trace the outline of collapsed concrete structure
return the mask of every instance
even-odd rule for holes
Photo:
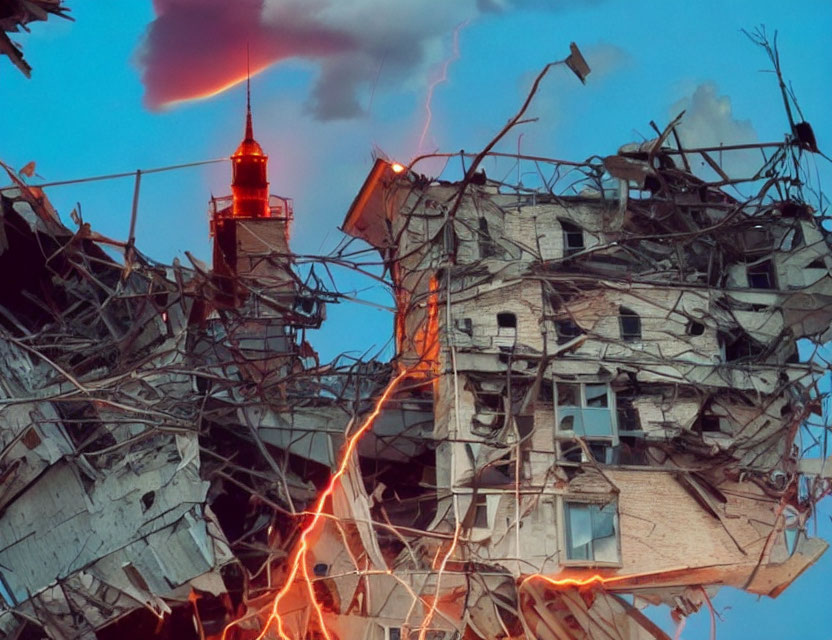
[[[50,15],[55,15],[66,19],[73,20],[68,14],[69,9],[63,4],[63,0],[0,0],[0,55],[4,55],[28,78],[31,74],[31,67],[24,58],[22,49],[11,40],[6,33],[15,33],[21,30],[29,31],[27,24],[36,21],[46,21]]]
[[[304,334],[325,318],[325,304],[341,300],[313,274],[301,280],[289,246],[292,200],[269,194],[265,155],[254,139],[249,111],[245,137],[233,158],[232,195],[209,203],[215,246],[213,267],[156,264],[127,244],[102,238],[79,219],[75,233],[63,226],[41,190],[18,181],[0,193],[0,270],[20,275],[0,281],[0,540],[0,635],[16,638],[188,637],[398,640],[402,638],[668,638],[642,611],[642,605],[666,603],[681,617],[699,609],[722,584],[775,597],[824,552],[827,543],[807,535],[805,521],[830,487],[830,464],[801,457],[798,434],[820,408],[822,367],[799,354],[797,341],[819,345],[831,339],[832,254],[828,237],[803,188],[801,161],[813,149],[800,122],[783,143],[753,146],[766,160],[751,176],[729,176],[713,154],[741,153],[747,148],[685,149],[670,143],[677,120],[650,142],[582,163],[490,154],[541,176],[539,187],[497,183],[478,169],[486,154],[464,156],[462,180],[440,181],[419,174],[419,160],[406,167],[378,158],[345,219],[342,230],[379,250],[396,300],[394,362],[340,360],[322,366]],[[711,180],[691,173],[694,158],[712,170]],[[126,253],[123,265],[102,249],[108,246]]]

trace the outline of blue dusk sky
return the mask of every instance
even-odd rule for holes
[[[18,169],[35,160],[34,184],[228,157],[242,138],[245,102],[244,84],[246,42],[251,49],[254,134],[270,156],[271,191],[295,199],[292,250],[304,255],[329,253],[344,239],[338,227],[371,166],[374,148],[401,162],[430,151],[479,151],[518,110],[536,74],[547,62],[567,57],[571,40],[578,44],[593,70],[584,86],[563,67],[556,67],[544,81],[528,115],[538,119],[512,132],[501,149],[577,161],[613,153],[624,144],[654,137],[651,120],[661,128],[685,108],[684,136],[688,144],[711,145],[783,140],[788,128],[780,92],[765,53],[741,32],[764,24],[771,35],[777,29],[782,66],[822,151],[832,156],[832,3],[822,0],[793,3],[770,0],[724,1],[482,0],[220,0],[68,1],[75,23],[55,18],[30,25],[32,34],[14,34],[34,72],[28,80],[0,56],[0,160]],[[210,262],[207,205],[210,196],[230,193],[230,166],[222,163],[143,177],[136,236],[140,251],[159,261],[188,263],[185,252]],[[723,589],[715,600],[718,639],[829,640],[832,636],[832,555],[830,551],[775,601]],[[390,354],[391,314],[374,306],[346,302],[329,306],[325,327],[309,337],[325,361],[343,351]],[[134,181],[130,178],[49,188],[47,193],[68,227],[75,203],[95,231],[123,241],[128,232]],[[374,280],[335,270],[337,289],[378,305],[391,305],[389,293]],[[709,638],[709,615],[706,609],[690,619],[680,638],[695,640]],[[832,185],[831,163],[814,156],[807,160],[822,184]],[[817,533],[832,540],[828,506]],[[674,629],[666,610],[652,616],[672,635]],[[429,126],[426,100],[433,84]]]

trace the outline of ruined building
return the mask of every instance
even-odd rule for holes
[[[425,177],[418,159],[407,167],[378,158],[342,224],[344,232],[378,249],[396,304],[393,362],[347,360],[321,365],[305,334],[325,319],[325,305],[343,299],[290,253],[291,200],[269,194],[266,154],[255,141],[249,108],[243,142],[232,157],[232,195],[209,202],[214,265],[156,264],[127,244],[101,237],[79,219],[76,232],[63,226],[41,190],[19,182],[0,192],[0,270],[21,275],[0,280],[0,637],[378,640],[670,638],[642,611],[647,604],[669,604],[677,619],[706,606],[721,585],[776,597],[825,551],[826,543],[807,534],[806,519],[830,487],[831,465],[802,457],[801,433],[821,409],[820,368],[800,345],[822,344],[832,338],[832,250],[805,185],[802,161],[813,149],[807,123],[795,123],[783,143],[753,146],[766,160],[749,175],[730,175],[717,158],[744,148],[682,149],[673,136],[678,118],[654,139],[584,163],[497,154],[461,155],[464,176],[455,182]],[[479,169],[486,156],[539,174],[537,187],[496,182]],[[118,263],[103,248],[124,250],[126,260]],[[342,253],[319,260],[349,262]]]

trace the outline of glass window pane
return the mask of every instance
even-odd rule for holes
[[[559,431],[571,430],[580,435],[585,435],[582,417],[582,411],[580,408],[562,407],[558,407],[559,425]]]
[[[608,388],[606,384],[586,384],[586,391],[587,407],[607,407],[608,405],[607,390]]]
[[[615,535],[595,540],[592,546],[592,559],[599,562],[619,562],[618,545]]]
[[[566,529],[567,545],[567,558],[572,560],[577,559],[591,559],[592,523],[589,505],[566,503],[565,510],[567,525]]]
[[[611,503],[603,506],[591,505],[591,513],[593,536],[594,539],[604,538],[615,535],[614,527],[615,517],[615,505]]]
[[[581,406],[580,399],[580,386],[576,384],[561,383],[557,383],[558,406],[566,406],[577,407]]]
[[[582,410],[581,420],[582,434],[589,437],[612,437],[613,433],[612,418],[612,413],[609,409],[603,408],[587,408]]]

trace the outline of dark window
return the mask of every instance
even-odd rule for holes
[[[503,328],[517,328],[517,319],[515,314],[506,312],[497,314],[497,319],[498,327]]]
[[[575,440],[561,441],[561,459],[566,462],[577,463],[583,462],[583,450],[578,441]]]
[[[483,495],[478,495],[476,501],[474,527],[481,528],[488,528],[487,496]]]
[[[496,245],[490,235],[487,221],[484,217],[480,217],[478,224],[479,228],[478,239],[479,252],[481,258],[486,258],[494,256],[497,254]]]
[[[619,446],[615,448],[613,463],[627,465],[648,465],[647,450],[637,408],[634,405],[634,397],[631,391],[616,393],[616,404],[619,439]]]
[[[624,432],[641,431],[640,418],[637,410],[634,405],[634,397],[628,393],[618,393],[616,396],[616,404],[619,433]]]
[[[708,414],[704,414],[699,417],[697,430],[701,432],[720,432],[720,420],[718,416]]]
[[[472,422],[472,431],[478,435],[488,436],[492,434],[503,427],[505,422],[505,408],[503,395],[498,391],[487,391],[475,389],[475,408],[476,412]]]
[[[538,402],[549,404],[553,404],[554,400],[554,386],[552,382],[545,379],[541,381],[538,394]]]
[[[625,307],[620,307],[619,312],[621,335],[622,339],[628,341],[640,340],[642,336],[640,317],[633,311]]]
[[[748,255],[764,253],[768,253],[772,251],[774,242],[770,230],[760,225],[755,226],[744,230],[739,236],[743,252]]]
[[[473,332],[472,326],[472,322],[471,318],[456,318],[455,323],[456,329],[462,333],[466,334],[471,336]]]
[[[620,436],[620,445],[616,448],[615,463],[622,465],[646,466],[650,464],[650,460],[648,456],[648,448],[643,436],[643,432],[637,432],[639,436]]]
[[[776,289],[775,282],[774,266],[770,259],[747,266],[747,277],[749,287],[755,289]]]
[[[694,320],[691,320],[687,326],[687,335],[698,336],[703,335],[705,328],[704,324]]]
[[[563,344],[584,333],[580,327],[570,320],[562,320],[560,321],[556,321],[555,325],[557,336],[557,344]]]
[[[141,499],[142,507],[142,512],[144,512],[151,508],[155,501],[155,492],[149,491],[142,495]]]
[[[751,361],[760,357],[765,351],[765,347],[745,334],[735,337],[728,334],[723,334],[720,337],[724,350],[726,362]]]
[[[583,230],[578,226],[570,222],[561,220],[560,222],[563,232],[564,256],[569,256],[584,250],[585,247],[584,242]]]

